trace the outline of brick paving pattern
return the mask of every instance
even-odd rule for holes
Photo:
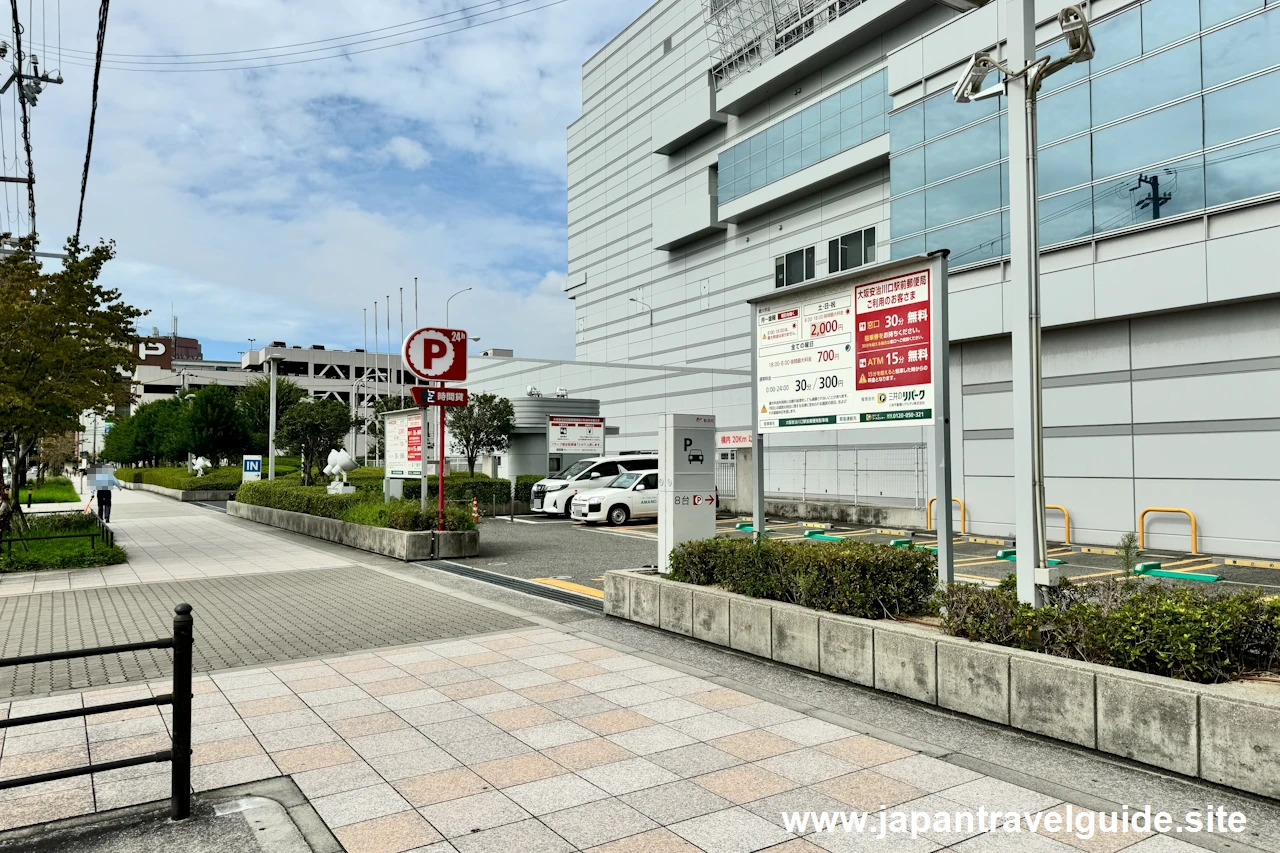
[[[1170,837],[1132,835],[1085,843],[1067,834],[1009,837],[961,832],[881,841],[841,832],[792,836],[782,827],[782,811],[908,809],[952,812],[981,807],[1030,812],[1063,811],[1062,801],[958,767],[560,631],[536,629],[196,678],[193,785],[198,792],[289,773],[349,853],[495,853],[590,850],[594,853],[745,853],[768,849],[776,853],[884,849],[923,853],[946,849],[975,853],[1028,849],[1040,852],[1198,853],[1198,849]],[[124,757],[166,747],[168,716],[155,708],[10,730],[0,743],[0,778]],[[0,792],[0,829],[167,797],[168,766],[158,764]],[[19,716],[167,691],[167,684],[154,683],[0,705],[0,714]]]
[[[196,622],[194,666],[200,672],[315,657],[502,630],[527,625],[524,620],[394,579],[368,569],[350,567],[99,588],[0,598],[0,657],[5,657],[143,641],[171,635],[173,606],[184,601],[193,605]],[[161,678],[171,672],[171,652],[156,650],[0,669],[0,698]]]

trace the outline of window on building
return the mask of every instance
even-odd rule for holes
[[[876,229],[871,227],[829,240],[829,274],[857,268],[865,264],[875,263],[875,253]]]
[[[663,54],[664,56],[668,54],[672,51],[673,47],[673,41],[672,37],[668,36],[663,43]]]
[[[1041,246],[1059,244],[1141,223],[1279,192],[1280,105],[1280,2],[1257,0],[1144,0],[1092,24],[1097,53],[1092,61],[1073,65],[1045,81],[1039,104],[1039,233]],[[897,110],[889,118],[891,256],[897,258],[946,248],[953,267],[988,260],[1009,253],[1008,146],[1004,98],[957,106],[948,90]],[[1056,58],[1067,52],[1062,38],[1039,50]]]
[[[815,247],[806,247],[776,258],[775,265],[775,287],[781,287],[795,285],[814,278],[816,274],[815,257]]]

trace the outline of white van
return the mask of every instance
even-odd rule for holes
[[[565,470],[552,477],[545,478],[534,485],[532,491],[531,508],[532,512],[570,517],[572,498],[581,491],[598,488],[610,482],[620,474],[628,472],[656,472],[658,467],[658,455],[653,452],[639,452],[588,458],[575,463]]]
[[[574,521],[581,521],[590,525],[606,521],[613,526],[622,526],[632,519],[658,518],[658,475],[655,470],[647,473],[637,471],[620,474],[607,485],[600,488],[582,490],[571,502],[571,516]]]

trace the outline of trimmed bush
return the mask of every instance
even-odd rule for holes
[[[540,475],[518,475],[515,490],[515,500],[527,503],[531,502],[532,498],[532,489],[535,484],[545,478]]]
[[[303,487],[295,483],[278,481],[245,482],[238,491],[235,499],[243,503],[339,520],[351,523],[409,531],[435,530],[438,518],[434,507],[423,513],[418,499],[404,499],[384,503],[381,493],[364,490],[344,495],[330,495],[324,486]],[[469,506],[451,505],[446,507],[445,530],[475,530]]]
[[[119,481],[137,484],[146,484],[183,491],[194,490],[202,491],[219,490],[233,490],[240,486],[242,473],[240,466],[228,465],[220,468],[208,470],[202,478],[188,472],[185,467],[167,467],[124,469],[119,469],[114,473]]]
[[[63,476],[53,476],[46,479],[43,484],[30,483],[19,495],[20,499],[25,501],[27,492],[29,489],[33,504],[78,502],[80,497],[71,481]]]
[[[83,568],[118,564],[126,562],[127,554],[122,548],[105,546],[100,538],[93,548],[88,538],[74,538],[36,541],[23,544],[17,540],[25,537],[64,536],[97,532],[99,528],[97,517],[93,514],[75,513],[64,513],[55,515],[27,515],[25,530],[11,532],[0,552],[0,573]]]
[[[717,585],[734,593],[793,603],[818,610],[871,619],[919,615],[927,611],[937,583],[936,559],[929,551],[897,548],[861,542],[802,543],[736,538],[720,538],[682,543],[671,553],[671,579],[701,585]]]
[[[943,629],[954,636],[1201,683],[1218,683],[1252,672],[1269,672],[1280,668],[1280,601],[1266,601],[1258,590],[1224,594],[1187,586],[1169,586],[1129,578],[1078,585],[1065,582],[1048,592],[1046,606],[1036,608],[1017,602],[1015,577],[1011,575],[994,588],[956,583],[940,593]]]

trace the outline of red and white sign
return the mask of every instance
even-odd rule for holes
[[[860,286],[856,290],[856,391],[928,385],[932,383],[930,332],[929,274],[927,270]]]
[[[467,334],[464,330],[437,328],[422,328],[413,332],[405,339],[402,349],[402,357],[405,367],[415,375],[423,379],[442,381],[464,381],[467,374]]]
[[[548,452],[554,454],[599,455],[604,454],[605,438],[605,419],[600,417],[583,417],[548,415]]]
[[[718,432],[716,435],[716,444],[718,449],[726,450],[744,447],[751,447],[753,443],[753,434],[749,431],[732,431],[730,432]]]
[[[469,394],[466,388],[438,388],[422,386],[415,386],[410,389],[414,402],[419,406],[466,407],[469,402]]]

